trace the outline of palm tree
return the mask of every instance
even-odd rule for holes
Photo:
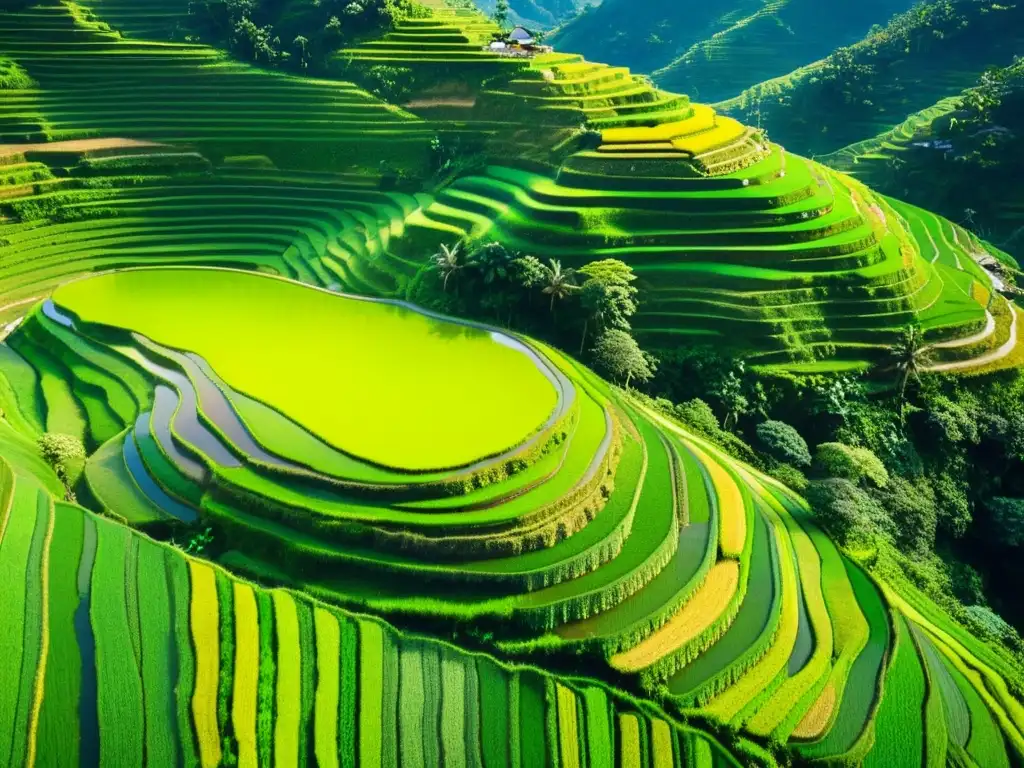
[[[433,264],[443,277],[443,290],[446,291],[449,278],[465,266],[461,261],[461,251],[462,243],[458,242],[452,246],[442,243],[439,250],[432,258]]]
[[[920,383],[920,373],[928,363],[929,349],[923,343],[923,336],[919,327],[911,325],[906,328],[901,339],[891,350],[892,369],[896,372],[897,378],[898,404],[900,417],[903,418],[906,390],[908,382],[912,377]]]
[[[554,312],[555,299],[564,299],[574,291],[577,287],[573,281],[574,277],[574,270],[570,268],[563,269],[559,260],[549,259],[550,266],[545,268],[546,274],[545,278],[547,285],[542,289],[543,293],[551,296],[550,311]]]

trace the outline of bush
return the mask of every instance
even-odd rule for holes
[[[883,488],[889,483],[889,475],[881,461],[874,453],[866,448],[851,446],[836,442],[821,443],[816,450],[814,461],[814,469],[822,476],[847,480],[854,483],[862,484],[866,480],[876,487]]]
[[[1012,642],[1016,637],[1017,633],[1004,619],[987,607],[979,605],[971,605],[966,608],[965,612],[968,618],[968,623],[975,632],[987,638],[1005,642]]]
[[[43,458],[49,465],[59,472],[61,467],[66,468],[68,463],[76,459],[82,459],[87,455],[82,441],[71,435],[52,433],[46,433],[38,439],[37,444]]]
[[[937,523],[935,496],[930,486],[922,478],[913,483],[899,476],[894,476],[879,495],[882,504],[895,529],[898,543],[909,553],[926,554],[934,548]]]
[[[802,494],[807,490],[809,483],[805,475],[798,469],[788,464],[777,464],[767,470],[769,475],[798,493]]]
[[[798,467],[811,466],[811,456],[806,442],[793,426],[780,421],[770,420],[757,425],[756,435],[765,452],[780,462]]]
[[[840,478],[831,478],[810,483],[807,489],[806,496],[816,515],[825,527],[843,544],[869,536],[882,512],[875,500],[863,490],[849,480]]]
[[[1024,499],[1001,497],[995,497],[988,501],[987,506],[991,514],[997,538],[1002,543],[1011,547],[1017,547],[1024,543]]]
[[[698,433],[707,436],[716,435],[720,430],[720,425],[718,420],[711,408],[706,402],[697,397],[677,405],[671,411],[679,421],[694,429]]]

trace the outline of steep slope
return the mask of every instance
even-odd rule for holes
[[[895,130],[845,148],[823,158],[824,162],[855,174],[876,187],[967,224],[1018,259],[1024,258],[1024,208],[1019,180],[1024,168],[1024,61],[1009,67],[987,71],[978,85],[912,116]]]
[[[765,128],[772,137],[801,152],[814,156],[831,153],[899,127],[909,117],[975,84],[988,67],[1009,65],[1024,46],[1024,3],[991,0],[941,0],[914,9],[893,19],[887,26],[848,48],[839,49],[823,60],[781,77],[753,86],[738,96],[717,105],[723,112]]]
[[[533,31],[550,29],[573,18],[583,10],[599,3],[592,0],[509,0],[509,22],[524,25]],[[475,6],[489,16],[495,12],[496,0],[475,0]]]
[[[552,40],[557,47],[580,52],[587,56],[651,73],[660,86],[688,94],[703,101],[717,101],[734,95],[746,87],[811,62],[839,47],[859,40],[872,25],[885,23],[892,15],[908,8],[911,0],[842,0],[830,3],[828,13],[822,13],[820,4],[809,0],[715,0],[705,3],[631,3],[626,0],[610,0],[580,16],[557,31]]]

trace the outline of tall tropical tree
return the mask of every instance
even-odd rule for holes
[[[432,259],[434,268],[443,276],[443,290],[447,291],[448,280],[455,274],[463,269],[465,265],[462,260],[462,242],[457,242],[452,246],[442,243],[438,252],[433,255]]]
[[[584,322],[579,354],[583,355],[589,327],[592,321],[598,330],[602,328],[605,314],[608,306],[609,290],[603,283],[592,278],[585,281],[580,290],[580,303],[584,311]]]
[[[921,372],[927,364],[929,359],[929,348],[924,345],[923,334],[918,326],[911,325],[906,328],[899,342],[891,348],[891,360],[892,368],[896,374],[896,384],[898,395],[898,406],[900,417],[903,417],[908,382],[912,378],[919,382]]]
[[[542,289],[543,294],[551,295],[549,311],[554,312],[555,301],[563,299],[570,295],[577,287],[574,281],[574,270],[567,268],[563,269],[559,260],[549,259],[549,266],[545,267],[546,272],[545,277],[546,286]]]
[[[513,276],[513,262],[517,255],[511,252],[498,242],[491,242],[479,248],[474,255],[473,262],[478,269],[486,285],[507,281]]]

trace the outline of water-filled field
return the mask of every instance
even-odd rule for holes
[[[284,413],[333,446],[362,459],[398,469],[425,470],[460,466],[513,448],[537,431],[554,411],[558,393],[527,346],[503,334],[429,316],[405,306],[332,294],[268,276],[225,270],[154,269],[124,271],[72,282],[55,291],[53,302],[82,321],[138,332],[154,342],[200,356],[229,386]]]

